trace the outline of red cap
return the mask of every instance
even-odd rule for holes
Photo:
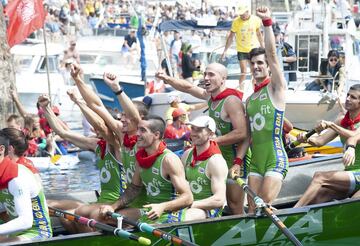
[[[172,114],[172,117],[175,118],[180,116],[181,115],[182,115],[186,114],[186,111],[181,108],[178,108],[174,110]]]
[[[59,115],[60,113],[59,108],[57,106],[53,106],[52,109],[55,115]]]

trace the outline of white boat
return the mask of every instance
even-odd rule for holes
[[[11,48],[11,52],[14,58],[16,77],[16,86],[20,100],[28,113],[37,113],[36,103],[40,95],[49,93],[47,74],[46,70],[45,47],[43,43],[23,43],[15,46]],[[47,49],[49,69],[50,91],[53,105],[59,106],[60,112],[60,118],[64,120],[68,124],[71,129],[81,129],[81,113],[79,109],[69,98],[66,93],[67,89],[73,86],[68,82],[65,81],[59,69],[59,57],[63,52],[64,48],[61,44],[47,44]]]
[[[51,170],[59,170],[72,169],[76,168],[76,166],[80,161],[77,155],[70,154],[68,155],[61,155],[58,160],[56,157],[28,157],[33,163],[36,168],[41,172]]]

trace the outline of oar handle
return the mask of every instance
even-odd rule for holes
[[[293,149],[300,144],[300,142],[296,140],[285,147],[286,152],[287,152]],[[317,130],[313,129],[312,130],[306,133],[305,138],[307,139],[312,136],[312,135],[316,133],[316,131]]]
[[[137,222],[126,217],[118,213],[108,211],[107,213],[106,211],[106,215],[110,216],[115,219],[119,217],[123,217],[123,221],[128,224],[134,226],[135,226],[141,231],[150,234],[154,235],[156,237],[161,238],[167,241],[169,241],[177,245],[190,246],[196,246],[196,244],[191,243],[164,231],[157,229],[154,227],[146,223],[141,222]]]
[[[118,228],[114,230],[114,235],[116,235],[120,237],[128,238],[128,239],[136,241],[141,244],[144,245],[151,245],[151,240],[147,238],[139,236],[136,235],[128,232],[119,228]]]

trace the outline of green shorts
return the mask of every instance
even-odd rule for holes
[[[206,210],[206,217],[209,218],[214,218],[221,217],[222,215],[223,208],[215,208],[217,209]]]
[[[349,175],[350,181],[349,193],[350,195],[359,190],[360,190],[360,169],[356,169],[352,170],[346,171]]]
[[[155,224],[162,224],[169,223],[180,222],[185,221],[185,217],[187,209],[188,208],[180,209],[180,210],[167,213],[163,213],[157,220],[151,220],[147,217],[146,213],[150,210],[147,208],[142,208],[141,210],[140,208],[141,216],[139,220],[144,223]]]
[[[289,164],[286,160],[285,162],[279,163],[271,163],[264,165],[257,165],[252,163],[250,166],[250,171],[249,176],[259,176],[263,177],[268,176],[278,177],[283,180],[286,176],[287,172],[288,172]]]
[[[47,239],[52,237],[52,233],[51,228],[48,228],[48,226],[43,226],[39,225],[39,228],[31,228],[25,231],[14,234],[11,234],[10,237],[19,237],[24,240],[46,239]]]

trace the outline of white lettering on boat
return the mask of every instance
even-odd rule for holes
[[[262,238],[258,238],[256,231],[255,219],[249,220],[242,220],[236,225],[226,232],[217,240],[212,244],[213,246],[234,245],[248,245],[252,244],[263,245],[270,245],[269,242],[275,243],[276,241],[276,245],[286,245],[287,240],[283,234],[279,234],[279,229],[272,223],[268,228]],[[296,235],[307,235],[301,239],[302,243],[315,241],[315,237],[319,234],[323,232],[322,209],[315,211],[311,211],[299,219],[293,224],[289,226],[289,230]],[[282,217],[281,220],[286,224],[287,217]]]

